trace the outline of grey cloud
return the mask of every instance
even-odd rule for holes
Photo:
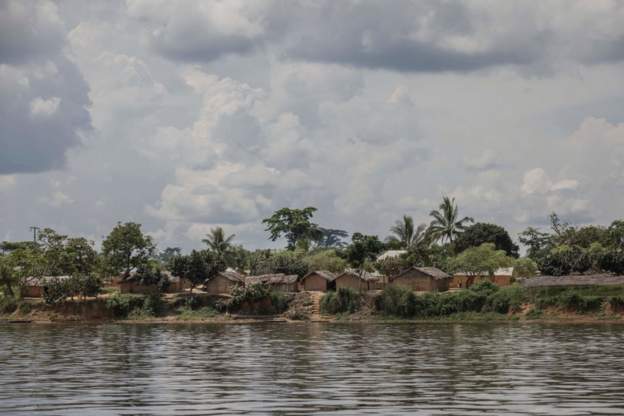
[[[61,23],[57,19],[55,5],[44,2],[4,2],[0,14],[7,25],[0,25],[0,62],[5,62],[0,67],[0,141],[0,174],[39,172],[62,167],[65,162],[65,152],[80,143],[80,132],[90,129],[88,87],[76,66],[62,54],[59,45]],[[16,33],[6,38],[4,31],[15,27]]]

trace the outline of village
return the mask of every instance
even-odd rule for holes
[[[562,222],[556,214],[550,215],[551,233],[529,228],[519,235],[519,240],[528,249],[525,256],[519,256],[519,249],[504,228],[494,224],[476,222],[470,217],[459,218],[456,200],[444,197],[438,209],[431,212],[432,223],[415,226],[411,216],[405,216],[390,228],[391,235],[382,241],[375,235],[352,233],[350,244],[342,240],[349,234],[341,230],[323,228],[311,221],[316,208],[297,209],[283,208],[262,221],[271,240],[286,239],[287,248],[251,251],[233,244],[234,235],[227,235],[221,227],[214,228],[203,242],[208,248],[183,254],[179,248],[167,248],[158,253],[152,239],[135,223],[118,223],[104,241],[100,253],[85,238],[64,236],[49,228],[41,230],[32,242],[3,242],[0,258],[1,313],[17,319],[30,319],[32,310],[49,312],[70,310],[71,319],[82,319],[75,304],[95,303],[100,312],[87,314],[90,318],[113,319],[139,318],[148,319],[164,316],[272,316],[298,320],[317,320],[324,316],[368,315],[382,317],[427,318],[471,313],[537,317],[553,312],[600,313],[619,318],[624,306],[624,222],[615,220],[610,227],[592,226],[575,227]]]

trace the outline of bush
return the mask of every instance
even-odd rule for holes
[[[355,312],[360,309],[362,301],[362,297],[360,293],[354,290],[347,288],[341,288],[336,292],[329,292],[325,294],[321,300],[320,305],[321,312],[327,314],[350,313]]]
[[[0,313],[7,314],[14,313],[18,306],[16,299],[14,297],[8,296],[0,296]]]
[[[568,310],[582,313],[587,312],[595,311],[600,309],[602,304],[603,299],[598,296],[585,296],[572,292],[565,292],[559,296],[558,305],[559,306]]]
[[[613,311],[620,311],[624,309],[624,296],[610,296],[607,301]]]
[[[416,295],[409,289],[398,286],[389,285],[383,290],[381,295],[376,299],[377,309],[388,315],[403,317],[410,317],[414,316],[417,310],[417,302]]]
[[[232,297],[229,304],[230,309],[234,311],[245,310],[250,313],[263,315],[281,313],[285,311],[289,302],[287,297],[282,292],[272,292],[268,286],[261,284],[256,284],[245,287],[235,287],[231,292]]]
[[[144,298],[142,307],[141,309],[142,315],[149,316],[158,316],[163,314],[165,308],[165,304],[159,294],[150,294]]]
[[[53,305],[63,301],[68,297],[73,296],[76,291],[76,281],[74,278],[66,279],[53,278],[46,281],[43,286],[43,299],[46,304]]]
[[[499,290],[499,287],[497,286],[493,283],[489,281],[485,280],[475,284],[469,288],[471,291],[480,294],[487,296],[491,295],[495,292]]]
[[[115,293],[110,297],[106,301],[106,308],[111,311],[114,317],[119,318],[124,318],[128,316],[133,310],[142,308],[144,301],[143,297],[135,295]]]
[[[522,304],[526,301],[524,293],[521,287],[515,286],[506,287],[499,290],[488,296],[486,301],[483,307],[483,311],[488,312],[495,312],[503,314],[520,311]]]
[[[453,293],[444,294],[439,296],[439,304],[438,313],[441,315],[448,315],[460,312],[480,312],[488,297],[481,291],[464,290]]]

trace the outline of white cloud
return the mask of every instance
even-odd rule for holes
[[[41,97],[37,97],[30,102],[30,112],[32,116],[37,117],[49,117],[55,114],[58,108],[61,101],[60,97],[52,97],[48,99],[45,99]]]
[[[40,198],[39,201],[51,207],[58,208],[68,205],[72,205],[75,201],[69,196],[65,193],[59,190],[55,190],[50,195],[46,196]]]

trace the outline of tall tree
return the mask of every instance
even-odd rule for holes
[[[476,223],[464,229],[466,230],[458,236],[455,242],[455,250],[459,253],[471,247],[477,247],[484,243],[493,243],[497,250],[504,250],[507,255],[517,258],[519,247],[514,243],[506,230],[502,227],[494,224],[484,223]]]
[[[152,256],[155,250],[155,246],[150,236],[144,235],[141,230],[141,225],[133,222],[126,223],[118,223],[103,242],[102,247],[102,252],[112,273],[123,273],[128,275],[133,268],[141,268],[146,266],[150,257]]]
[[[349,233],[343,230],[337,229],[330,229],[321,227],[317,227],[320,235],[316,242],[318,247],[325,248],[336,248],[345,246],[347,244],[342,240],[348,237]]]
[[[344,254],[345,258],[350,265],[361,270],[362,271],[367,263],[371,263],[375,261],[377,257],[384,249],[384,243],[380,241],[376,235],[364,235],[358,232],[357,232],[352,235],[352,243],[345,249]]]
[[[292,251],[297,247],[297,243],[302,240],[318,240],[322,234],[317,224],[310,222],[317,209],[313,207],[307,207],[302,209],[283,208],[277,211],[270,217],[264,219],[262,223],[266,225],[266,229],[270,234],[269,240],[275,241],[283,235],[287,241],[287,248]]]
[[[204,250],[200,251],[194,250],[188,255],[181,255],[177,256],[171,261],[172,267],[172,274],[179,277],[188,279],[191,284],[190,292],[192,293],[193,288],[212,278],[225,269],[225,264],[222,259],[215,252]]]
[[[417,247],[426,241],[426,232],[427,224],[421,224],[416,227],[415,228],[413,218],[410,216],[404,215],[401,220],[396,221],[395,225],[390,228],[390,231],[395,235],[388,237],[388,243],[396,242],[399,247],[408,250]]]
[[[430,225],[430,231],[433,237],[440,241],[452,243],[458,235],[466,229],[468,223],[475,222],[471,217],[464,217],[460,219],[457,205],[454,198],[449,198],[448,196],[444,196],[442,202],[437,210],[432,210],[429,215],[434,218]]]
[[[216,227],[211,229],[209,234],[207,234],[207,238],[202,240],[206,244],[208,245],[209,249],[221,258],[224,259],[227,253],[231,248],[231,241],[234,239],[235,235],[233,234],[226,237],[223,227]]]

